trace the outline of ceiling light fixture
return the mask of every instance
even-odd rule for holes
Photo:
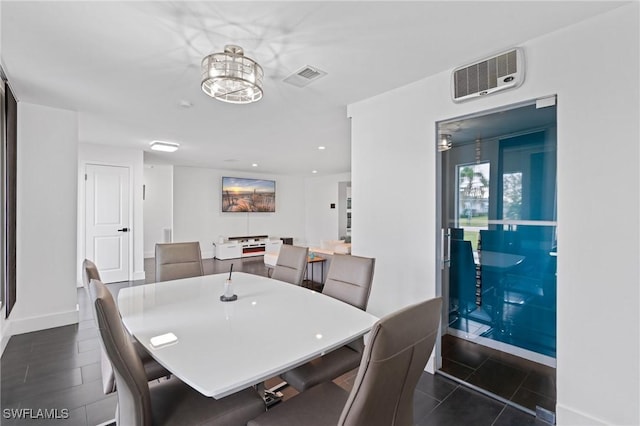
[[[252,163],[252,167],[258,167],[258,164],[256,163]]]
[[[314,174],[317,174],[319,172],[316,170],[312,170],[313,175]]]
[[[150,146],[152,150],[167,152],[174,152],[178,149],[180,145],[177,143],[161,141],[151,141]]]
[[[318,146],[318,150],[324,150],[327,148],[324,146]]]
[[[207,95],[224,102],[243,104],[255,102],[261,99],[263,94],[263,69],[259,64],[250,58],[244,56],[244,52],[241,47],[234,45],[226,45],[223,53],[216,53],[206,56],[202,61],[202,89]]]
[[[446,151],[452,148],[452,136],[449,134],[441,134],[440,137],[437,147],[440,152]]]

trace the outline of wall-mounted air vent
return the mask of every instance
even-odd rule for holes
[[[287,77],[282,81],[293,85],[297,87],[303,87],[320,78],[326,75],[327,73],[315,67],[310,66],[306,65],[293,73]]]
[[[521,48],[516,48],[506,52],[490,57],[474,63],[457,68],[453,71],[451,88],[453,100],[459,102],[490,94],[499,91],[520,86],[524,80],[524,55]]]

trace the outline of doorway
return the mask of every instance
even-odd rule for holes
[[[85,171],[85,256],[99,266],[101,279],[106,283],[130,280],[130,172],[129,167],[91,164],[86,164]]]
[[[438,148],[440,152],[441,224],[441,287],[445,303],[439,372],[524,411],[552,416],[555,410],[556,312],[556,257],[557,253],[556,188],[556,116],[555,97],[523,103],[480,114],[438,122]]]

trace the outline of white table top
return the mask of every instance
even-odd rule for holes
[[[182,380],[203,394],[218,399],[263,381],[343,345],[368,332],[378,318],[347,304],[305,288],[260,276],[236,272],[233,276],[233,289],[239,300],[232,302],[221,302],[218,297],[223,294],[227,273],[164,282],[121,289],[118,296],[119,309],[125,326],[158,362]],[[150,338],[172,332],[178,341],[159,347],[152,347]]]

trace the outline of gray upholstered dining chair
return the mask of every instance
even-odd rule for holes
[[[371,289],[376,259],[349,255],[335,254],[332,259],[322,293],[352,305],[362,310],[366,310]],[[357,367],[360,363],[364,347],[364,340],[361,338],[280,375],[282,379],[297,390],[302,391],[323,382],[332,380]]]
[[[155,266],[156,282],[158,282],[204,275],[202,263],[200,246],[199,242],[182,242],[178,243],[158,243],[155,247]]]
[[[250,422],[248,426],[332,426],[339,425],[361,426],[380,425],[409,426],[413,424],[413,402],[415,387],[432,352],[438,332],[443,302],[439,297],[406,307],[384,317],[374,325],[352,389],[350,393],[333,382],[325,382],[297,395],[273,408]]]
[[[142,363],[125,331],[113,297],[101,281],[91,280],[89,286],[90,295],[96,314],[102,345],[113,366],[118,389],[117,394],[116,424],[129,426],[172,425],[193,425],[215,424],[228,425],[245,425],[248,420],[257,416],[265,411],[265,403],[254,388],[249,388],[218,400],[204,396],[174,376],[170,379],[159,382],[150,387],[146,379]]]
[[[308,255],[308,247],[302,247],[290,245],[282,245],[278,257],[276,264],[271,278],[291,283],[297,285],[301,285],[306,271]]]
[[[149,381],[169,376],[171,373],[154,360],[144,347],[131,336],[128,336],[132,343],[142,362],[148,382]],[[108,394],[113,393],[116,389],[116,382],[112,366],[103,348],[101,351],[101,374],[104,394]],[[89,281],[94,280],[101,281],[98,268],[93,261],[86,259],[83,262],[83,285],[89,297]],[[95,310],[92,304],[92,313],[97,326],[97,320]]]

